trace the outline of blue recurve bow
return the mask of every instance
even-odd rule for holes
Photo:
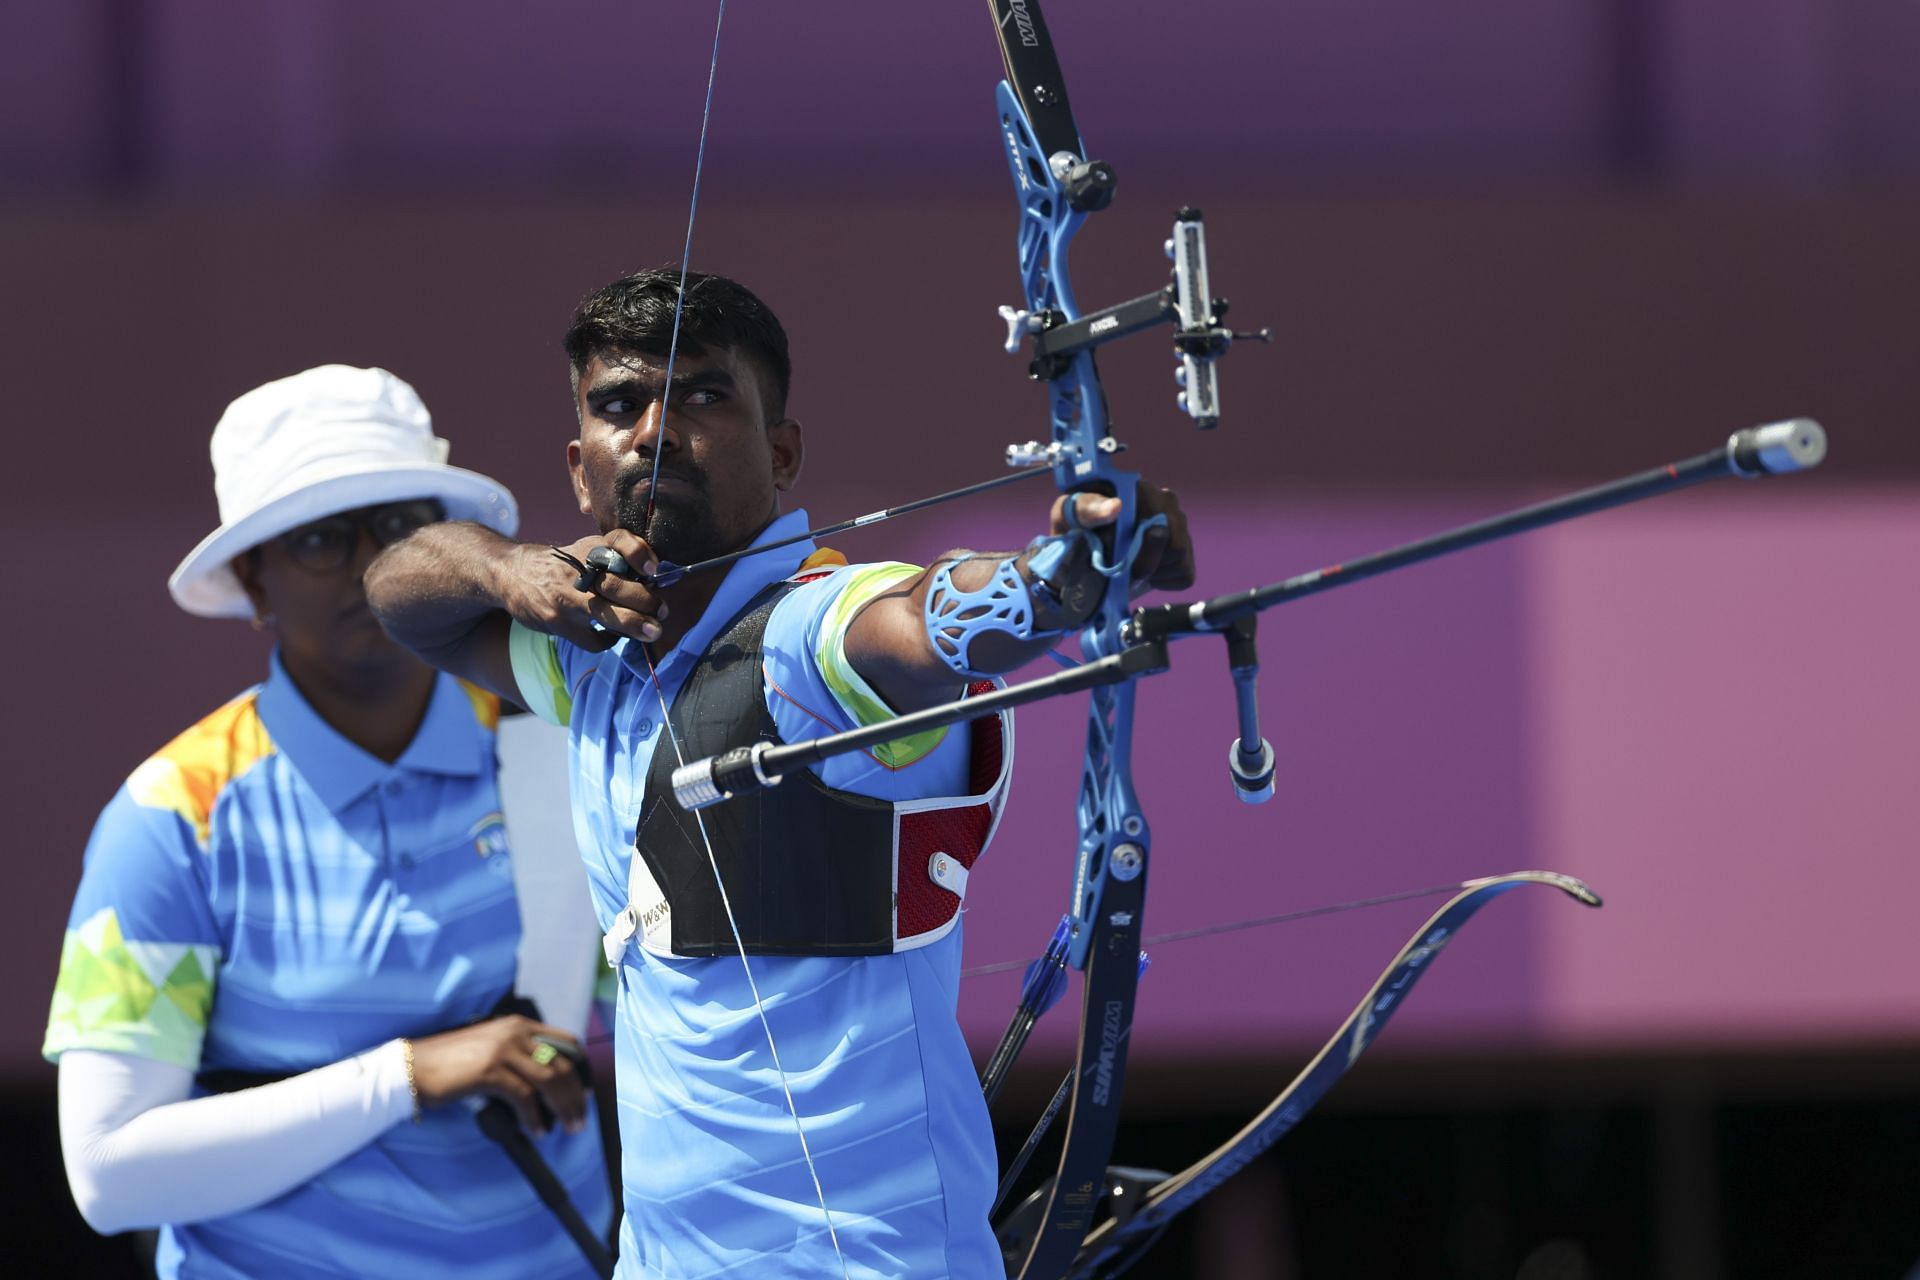
[[[1174,267],[1164,289],[1083,314],[1070,281],[1068,251],[1085,218],[1110,204],[1116,184],[1111,166],[1088,158],[1038,0],[989,0],[1007,74],[997,91],[998,123],[1019,205],[1018,257],[1025,306],[1003,308],[1009,352],[1030,351],[1030,374],[1049,389],[1050,439],[1008,447],[1008,463],[1031,470],[1049,467],[1062,494],[1093,491],[1118,497],[1121,508],[1093,560],[1109,582],[1102,603],[1079,637],[1083,661],[1055,674],[866,727],[794,744],[759,743],[680,765],[674,775],[675,799],[690,812],[764,786],[830,756],[1067,693],[1089,692],[1090,710],[1077,806],[1078,842],[1072,897],[1060,929],[1025,984],[1018,1013],[982,1077],[989,1099],[996,1094],[1035,1021],[1065,988],[1064,969],[1082,971],[1082,1005],[1075,1065],[1065,1086],[1067,1121],[1055,1172],[997,1225],[1010,1276],[1034,1280],[1117,1275],[1137,1260],[1169,1221],[1272,1145],[1326,1093],[1382,1028],[1437,953],[1482,906],[1517,887],[1540,884],[1596,908],[1601,900],[1579,879],[1531,870],[1466,882],[1412,937],[1333,1037],[1288,1086],[1229,1141],[1177,1174],[1111,1167],[1138,978],[1151,834],[1133,785],[1131,766],[1135,682],[1167,669],[1172,640],[1211,633],[1226,640],[1240,730],[1229,752],[1230,778],[1241,800],[1256,804],[1273,795],[1274,752],[1259,733],[1254,618],[1269,607],[1506,536],[1730,474],[1749,478],[1808,469],[1824,458],[1825,438],[1817,423],[1799,418],[1735,433],[1724,445],[1689,459],[1281,582],[1203,601],[1134,608],[1128,591],[1132,564],[1155,520],[1139,519],[1136,474],[1120,466],[1095,358],[1098,345],[1158,325],[1173,326],[1180,409],[1203,430],[1220,419],[1215,361],[1238,339],[1271,340],[1268,332],[1236,333],[1223,325],[1224,303],[1210,296],[1203,218],[1194,208],[1179,210],[1166,246]],[[832,526],[859,525],[998,485],[988,482]],[[662,566],[672,576],[728,564],[743,552],[691,567]]]
[[[1109,589],[1079,638],[1084,659],[1118,656],[1130,608],[1127,574],[1141,535],[1136,502],[1137,476],[1120,465],[1095,358],[1094,341],[1124,327],[1117,319],[1096,336],[1079,310],[1068,270],[1070,244],[1088,216],[1107,206],[1115,192],[1112,168],[1089,157],[1072,115],[1062,73],[1040,10],[1034,0],[990,0],[1008,75],[997,91],[998,119],[1019,206],[1018,257],[1026,306],[1002,313],[1009,320],[1009,348],[1032,336],[1036,376],[1048,384],[1051,443],[1029,445],[1011,461],[1050,461],[1062,493],[1094,489],[1121,499],[1108,550]],[[1118,1120],[1138,975],[1152,836],[1133,785],[1131,756],[1136,678],[1159,664],[1149,663],[1114,684],[1092,688],[1077,808],[1078,844],[1064,960],[1083,974],[1079,1043],[1060,1158],[1019,1259],[1009,1258],[1010,1276],[1059,1277],[1073,1263],[1101,1206]],[[1210,361],[1189,360],[1207,367],[1188,406],[1205,427],[1216,421]],[[1213,326],[1203,275],[1178,319],[1183,329]],[[1057,340],[1077,329],[1084,342],[1070,349]],[[1200,235],[1198,215],[1180,224]],[[1157,312],[1162,294],[1140,309]]]

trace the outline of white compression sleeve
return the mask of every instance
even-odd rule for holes
[[[228,1094],[191,1098],[193,1072],[167,1062],[108,1052],[69,1049],[59,1060],[59,1118],[65,1165],[76,1204],[89,1225],[103,1233],[202,1220],[234,1213],[269,1201],[315,1176],[413,1114],[402,1043],[396,1039],[357,1056],[277,1082]]]

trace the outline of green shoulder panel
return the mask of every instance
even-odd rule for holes
[[[130,941],[124,938],[115,910],[105,907],[65,936],[43,1053],[50,1061],[75,1048],[119,1052],[197,1069],[213,997],[217,949],[205,945]]]

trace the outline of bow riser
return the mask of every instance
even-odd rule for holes
[[[1077,813],[1082,837],[1075,872],[1069,964],[1085,968],[1116,848],[1125,848],[1122,869],[1144,877],[1149,838],[1130,776],[1134,688],[1131,683],[1094,692]],[[1081,318],[1068,270],[1069,247],[1088,215],[1072,206],[1062,180],[1084,158],[1076,152],[1045,153],[1012,82],[1001,81],[995,98],[1021,216],[1018,249],[1024,298],[1029,316],[1053,315],[1068,323]],[[1129,551],[1134,540],[1136,475],[1115,464],[1119,447],[1109,434],[1105,399],[1092,349],[1077,351],[1063,371],[1049,380],[1052,452],[1057,486],[1063,494],[1093,488],[1119,496],[1123,509],[1111,529],[1115,552]],[[1130,610],[1124,573],[1113,583],[1079,641],[1088,660],[1117,652]],[[1037,31],[1044,49],[1044,28],[1029,5],[1015,4],[1007,8],[1015,33]],[[1051,94],[1065,116],[1064,94],[1056,76]]]
[[[1014,1275],[1061,1276],[1078,1254],[1104,1196],[1105,1171],[1117,1133],[1126,1055],[1135,1001],[1150,835],[1130,777],[1135,685],[1131,680],[1091,691],[1088,732],[1077,810],[1079,837],[1069,929],[1068,963],[1083,971],[1081,1034],[1065,1140],[1035,1236]],[[1069,271],[1068,251],[1088,212],[1103,206],[1113,186],[1111,170],[1088,164],[1038,8],[1024,0],[995,0],[1009,78],[998,86],[996,104],[1020,213],[1018,251],[1024,301],[1031,329],[1080,319]],[[1136,476],[1118,465],[1093,349],[1089,345],[1048,370],[1051,451],[1057,486],[1065,495],[1090,488],[1119,497],[1121,509],[1109,532],[1112,573],[1102,603],[1079,637],[1083,657],[1090,660],[1118,653],[1130,607],[1127,568],[1136,549]]]

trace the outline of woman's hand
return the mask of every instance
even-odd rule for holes
[[[513,1106],[524,1129],[537,1136],[547,1133],[551,1119],[556,1119],[571,1133],[584,1129],[587,1104],[585,1086],[566,1055],[542,1043],[549,1039],[578,1053],[578,1041],[568,1032],[519,1015],[510,1015],[413,1041],[413,1081],[422,1107],[440,1106],[477,1093],[499,1098]]]

